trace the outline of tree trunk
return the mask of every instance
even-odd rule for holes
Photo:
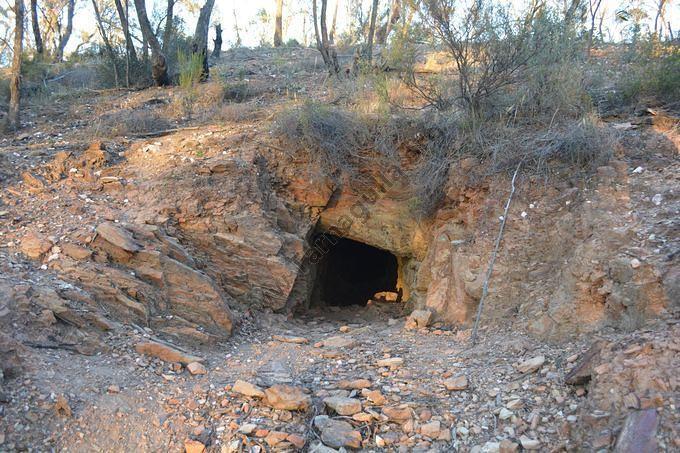
[[[239,30],[237,15],[235,9],[232,10],[233,13],[234,19],[234,29],[236,37],[235,47],[239,48],[242,44],[242,42],[240,34],[240,28]]]
[[[335,4],[334,11],[329,38],[330,43],[333,44],[335,39],[336,31],[338,8],[340,1],[341,0],[336,0]]]
[[[203,70],[201,76],[201,80],[207,80],[209,75],[208,56],[208,52],[207,48],[210,19],[215,0],[206,0],[206,2],[201,9],[200,12],[195,31],[192,44],[192,53],[201,55],[203,63]]]
[[[386,42],[395,24],[400,20],[401,16],[401,0],[392,0],[389,17],[383,32],[378,39],[378,43],[384,45]]]
[[[662,32],[661,34],[664,24],[665,9],[668,2],[668,0],[658,0],[658,6],[654,21],[654,33],[660,40]],[[659,30],[659,20],[661,17],[661,30]]]
[[[371,12],[370,23],[367,42],[366,56],[366,60],[370,66],[372,61],[373,41],[374,41],[376,18],[377,18],[377,12],[379,0],[373,0],[372,8]]]
[[[99,9],[96,0],[92,0],[93,8],[99,31],[106,48],[112,67],[114,74],[114,78],[116,89],[119,85],[119,78],[115,53],[111,45],[107,35],[104,27]]]
[[[73,19],[75,8],[75,0],[69,0],[67,8],[67,23],[66,28],[60,40],[55,56],[55,60],[58,62],[62,62],[65,48],[69,40],[72,33],[73,27]]]
[[[593,43],[596,24],[596,20],[598,11],[601,5],[602,0],[589,0],[590,29],[589,27],[587,46],[587,56],[589,59],[591,54]]]
[[[145,0],[134,0],[135,6],[137,11],[138,21],[145,41],[151,49],[152,57],[152,77],[157,86],[163,86],[168,84],[169,82],[166,58],[163,53],[160,45],[152,30],[147,14],[145,4]]]
[[[275,47],[279,47],[283,44],[282,37],[282,20],[283,0],[277,0],[277,7],[275,19],[275,29],[273,41]]]
[[[571,24],[574,18],[574,16],[579,8],[582,0],[571,0],[569,6],[565,9],[564,14],[564,21],[568,28]]]
[[[598,28],[598,32],[599,38],[603,43],[605,39],[603,33],[603,23],[606,13],[606,8],[603,8],[599,18]]]
[[[164,54],[168,53],[170,49],[170,43],[172,39],[174,28],[174,10],[175,0],[167,0],[166,15],[166,20],[164,32],[163,37],[163,45],[162,49]]]
[[[214,58],[219,58],[221,53],[222,39],[222,31],[221,24],[216,24],[215,27],[215,39],[213,39],[214,45],[214,47],[212,55]]]
[[[121,26],[124,36],[126,43],[126,51],[129,58],[133,63],[137,63],[137,56],[133,41],[130,33],[129,26],[128,14],[127,9],[127,0],[125,7],[122,5],[121,0],[115,0],[115,4],[119,18],[121,22]]]
[[[44,52],[44,47],[42,39],[38,17],[37,8],[37,0],[31,0],[30,4],[31,14],[32,29],[36,48],[36,54],[41,58]]]
[[[315,36],[318,50],[322,55],[325,64],[332,75],[339,75],[340,69],[337,60],[337,56],[334,50],[330,48],[329,40],[327,31],[326,22],[327,0],[321,0],[321,14],[319,19],[317,15],[317,1],[313,0],[312,4],[312,8]]]
[[[10,101],[8,115],[8,123],[9,129],[15,131],[19,129],[20,125],[20,100],[22,55],[23,45],[24,21],[24,7],[23,0],[15,0],[15,27],[10,86]]]

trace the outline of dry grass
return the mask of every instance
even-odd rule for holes
[[[91,126],[91,130],[93,135],[100,138],[142,134],[170,129],[174,126],[171,121],[163,114],[156,110],[129,110],[125,109],[99,116]]]
[[[273,132],[300,152],[308,153],[314,159],[321,163],[329,174],[334,174],[339,170],[350,171],[354,168],[352,159],[360,150],[366,146],[369,136],[369,129],[365,121],[358,115],[353,112],[309,101],[290,109],[285,110],[278,115],[274,124]]]

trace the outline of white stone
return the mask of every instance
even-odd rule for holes
[[[499,418],[502,420],[506,420],[510,418],[513,414],[513,412],[505,408],[501,408],[500,412],[499,413]]]
[[[539,440],[533,439],[531,439],[525,435],[522,435],[519,440],[523,448],[527,450],[537,450],[539,449],[541,444]]]

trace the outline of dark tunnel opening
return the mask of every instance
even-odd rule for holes
[[[375,293],[383,291],[396,291],[398,276],[398,262],[396,256],[389,252],[360,242],[327,234],[325,235],[329,240],[327,250],[318,264],[314,292],[316,304],[321,305],[346,307],[356,305],[366,305],[368,301]]]

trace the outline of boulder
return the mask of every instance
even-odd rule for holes
[[[515,365],[516,369],[521,373],[529,373],[537,371],[543,365],[545,361],[545,356],[541,355],[521,362]]]
[[[362,391],[362,396],[367,397],[368,401],[375,405],[380,406],[384,405],[387,401],[387,398],[378,390],[369,390],[365,389],[367,390]]]
[[[86,248],[72,243],[62,243],[61,246],[63,253],[73,259],[78,260],[82,260],[89,259],[92,254],[92,252]]]
[[[532,439],[525,435],[521,435],[519,440],[522,447],[526,450],[539,450],[541,446],[541,442],[540,441],[536,439]]]
[[[633,411],[627,416],[622,430],[617,440],[614,450],[617,453],[652,453],[657,451],[656,433],[658,424],[658,415],[655,408],[638,411]]]
[[[97,226],[96,231],[99,236],[107,242],[114,246],[127,252],[134,253],[140,251],[142,248],[140,244],[135,240],[130,232],[122,227],[118,226],[114,223],[110,222],[105,222]]]
[[[438,421],[432,421],[432,422],[425,424],[421,427],[421,434],[432,439],[436,439],[439,435],[441,431],[441,423]]]
[[[357,342],[351,337],[347,335],[342,335],[340,336],[335,336],[324,339],[322,342],[323,347],[339,349],[347,349],[356,346]]]
[[[10,378],[19,375],[23,368],[23,361],[22,357],[25,351],[22,345],[7,334],[0,332],[0,377]],[[0,378],[0,383],[3,381]]]
[[[426,327],[430,324],[432,316],[432,312],[428,310],[414,310],[409,316],[405,324],[405,328],[410,329],[422,328]]]
[[[192,362],[187,365],[187,369],[191,375],[202,375],[207,374],[207,370],[205,366],[199,362]]]
[[[136,351],[141,354],[153,356],[158,358],[166,362],[175,363],[181,363],[185,365],[188,365],[194,362],[202,362],[204,359],[186,353],[167,345],[153,341],[145,341],[147,342],[138,343],[135,347]]]
[[[404,405],[400,406],[389,406],[383,408],[382,413],[391,421],[397,423],[402,424],[412,419],[412,410],[407,406]]]
[[[46,237],[37,233],[32,232],[23,237],[21,242],[20,249],[23,254],[32,259],[39,259],[51,249],[54,244]]]
[[[448,391],[458,391],[467,389],[468,385],[468,378],[464,375],[460,375],[455,377],[450,378],[444,381],[444,385]]]
[[[348,447],[357,449],[361,447],[362,437],[360,432],[354,429],[352,425],[345,421],[329,419],[324,425],[323,429],[321,431],[321,439],[324,444],[334,448]]]
[[[308,409],[311,405],[311,398],[303,392],[302,388],[287,385],[277,384],[265,390],[265,403],[274,409],[293,410],[298,410],[303,411]]]
[[[376,362],[377,367],[387,367],[391,369],[395,369],[402,365],[403,363],[403,358],[395,357],[390,357],[392,358],[387,358],[381,359]]]
[[[246,396],[258,398],[264,398],[265,394],[263,390],[256,385],[242,380],[237,380],[232,387],[232,391]]]
[[[358,399],[338,396],[334,396],[323,399],[323,401],[326,406],[334,411],[339,415],[344,416],[350,416],[362,411],[362,407],[361,403]]]
[[[371,387],[371,381],[364,379],[355,379],[353,380],[342,380],[337,383],[338,387],[342,389],[363,389]]]
[[[187,439],[184,444],[185,452],[188,453],[203,453],[207,450],[206,449],[205,445],[197,440]]]

